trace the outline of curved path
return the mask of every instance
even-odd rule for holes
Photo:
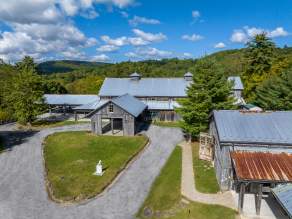
[[[236,206],[233,199],[232,193],[228,191],[223,193],[211,194],[201,193],[196,190],[195,183],[194,171],[193,166],[192,149],[190,144],[184,141],[185,142],[183,142],[179,144],[182,148],[182,175],[181,188],[181,192],[183,196],[190,200],[207,204],[215,204],[220,205],[231,208],[235,210],[237,210]]]
[[[9,151],[0,154],[0,218],[11,219],[98,219],[120,219],[133,218],[146,197],[155,178],[174,148],[176,144],[182,140],[182,134],[180,129],[151,126],[145,134],[149,136],[151,143],[141,155],[130,166],[118,179],[110,189],[106,193],[95,199],[83,205],[62,206],[49,200],[46,190],[44,176],[44,169],[42,156],[41,143],[46,136],[55,132],[79,130],[89,130],[89,125],[78,125],[76,126],[68,126],[56,128],[46,129],[36,133],[30,133],[26,136],[21,136],[21,139],[17,139]],[[15,131],[8,131],[4,134],[5,128],[3,125],[0,129],[1,135],[5,134],[8,138],[15,134]]]

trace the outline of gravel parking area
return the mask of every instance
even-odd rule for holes
[[[9,126],[0,126],[0,133],[6,137],[10,149],[0,155],[0,218],[11,219],[84,219],[90,219],[133,218],[149,192],[152,183],[177,143],[181,141],[183,137],[181,131],[176,128],[164,128],[155,126],[151,126],[145,133],[150,138],[151,144],[127,170],[123,173],[109,190],[101,196],[90,201],[85,204],[78,204],[70,206],[62,206],[51,201],[47,195],[44,177],[44,170],[41,145],[44,138],[49,135],[55,132],[85,130],[89,130],[89,125],[77,125],[46,129],[39,132],[19,132],[15,131]]]

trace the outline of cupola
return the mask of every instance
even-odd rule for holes
[[[187,81],[192,81],[193,77],[193,74],[189,72],[188,72],[184,74],[184,79]]]
[[[141,75],[136,72],[132,73],[130,76],[131,80],[138,81],[141,79]]]

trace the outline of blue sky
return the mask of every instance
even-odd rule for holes
[[[237,48],[242,48],[247,40],[256,34],[264,31],[276,42],[278,46],[291,45],[292,41],[291,34],[292,2],[288,0],[276,1],[255,1],[247,0],[243,1],[191,0],[172,1],[168,0],[87,0],[12,0],[0,4],[0,57],[6,61],[16,62],[25,55],[31,55],[38,61],[54,59],[68,59],[117,62],[128,60],[158,59],[175,57],[182,58],[195,58],[221,50]]]

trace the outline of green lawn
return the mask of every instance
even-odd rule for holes
[[[200,143],[196,142],[192,144],[193,159],[194,171],[195,175],[196,189],[201,192],[204,193],[215,193],[219,192],[219,188],[215,174],[215,172],[214,168],[210,162],[202,160],[199,159],[199,144]]]
[[[157,219],[161,218],[178,219],[220,219],[222,218],[227,219],[231,219],[235,218],[237,214],[234,210],[224,207],[217,205],[208,205],[195,202],[191,202],[188,204],[184,204],[181,200],[181,193],[180,189],[181,181],[181,147],[176,147],[166,164],[163,168],[160,174],[156,179],[153,185],[149,194],[137,215],[140,218],[145,218]],[[151,208],[151,215],[145,216],[144,213],[146,208],[148,212]]]
[[[62,133],[57,133],[47,137],[44,143],[44,152],[45,164],[47,172],[47,177],[51,185],[53,196],[59,200],[68,201],[77,201],[86,199],[94,196],[101,192],[107,186],[108,186],[117,175],[126,165],[146,144],[148,140],[143,136],[128,137],[106,136],[97,136],[87,132],[64,132]],[[103,167],[105,171],[103,176],[96,176],[94,175],[96,163],[102,159]]]
[[[50,128],[64,126],[68,125],[85,124],[90,122],[84,121],[71,121],[67,120],[63,121],[52,121],[38,120],[40,121],[36,121],[32,122],[32,126],[31,127],[18,124],[18,128],[23,129],[29,128],[36,129]]]
[[[173,121],[153,121],[152,124],[155,125],[165,127],[180,127],[179,124],[179,122]]]

